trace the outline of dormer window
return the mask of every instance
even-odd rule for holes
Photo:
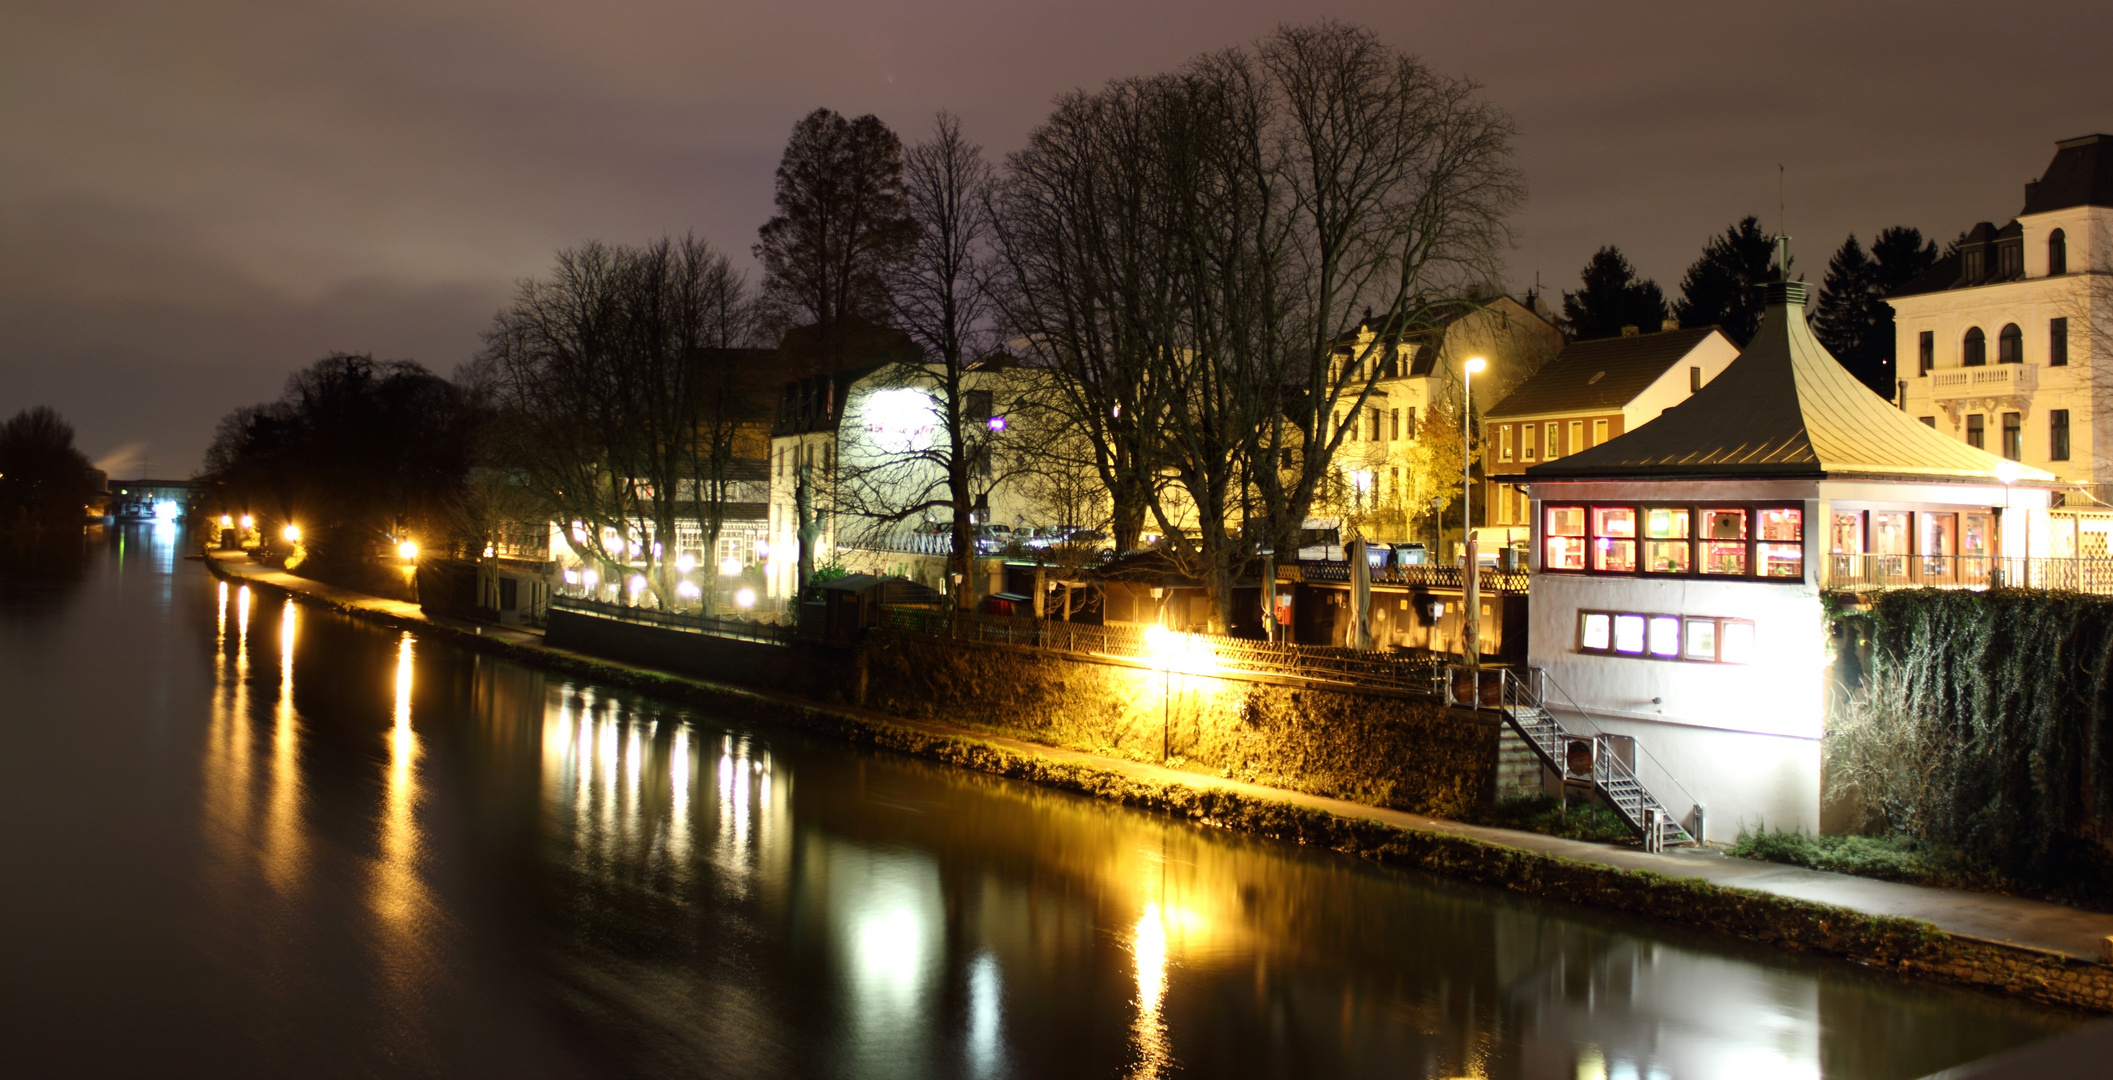
[[[1961,251],[1963,279],[1965,283],[1970,285],[1978,283],[1983,275],[1983,251],[1977,248]]]
[[[2066,274],[2066,238],[2063,230],[2058,228],[2051,232],[2047,241],[2048,267],[2047,274],[2052,275]]]
[[[2018,243],[2000,244],[1997,249],[1998,263],[1998,276],[2004,278],[2013,278],[2021,275],[2022,267],[2022,245]]]
[[[1986,362],[1986,348],[1985,335],[1979,327],[1973,327],[1966,332],[1963,343],[1961,364],[1966,367],[1984,366]]]
[[[1999,341],[1998,364],[2022,364],[2022,332],[2016,324],[2008,324],[1999,332]]]

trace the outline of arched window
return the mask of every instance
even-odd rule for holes
[[[2066,240],[2064,230],[2057,228],[2050,234],[2047,242],[2048,258],[2048,275],[2057,275],[2066,273]]]
[[[1999,332],[1998,364],[2013,364],[2022,363],[2022,332],[2016,324],[2008,324]]]
[[[1983,366],[1986,362],[1986,348],[1985,335],[1979,327],[1972,327],[1967,332],[1963,341],[1962,366]]]

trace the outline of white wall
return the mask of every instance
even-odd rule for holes
[[[1656,418],[1666,410],[1687,399],[1691,393],[1690,368],[1700,367],[1705,385],[1723,371],[1739,354],[1738,348],[1720,332],[1712,332],[1622,409],[1624,432],[1631,431]]]

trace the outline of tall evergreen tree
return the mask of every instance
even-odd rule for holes
[[[1814,314],[1814,331],[1834,355],[1869,388],[1890,400],[1897,391],[1896,337],[1892,307],[1884,298],[1934,265],[1939,249],[1912,227],[1894,226],[1880,231],[1867,257],[1852,234],[1831,260]]]
[[[1893,364],[1887,342],[1890,336],[1890,314],[1878,287],[1875,265],[1853,234],[1846,239],[1829,262],[1812,318],[1814,333],[1842,365],[1871,390],[1890,400],[1894,394]]]
[[[1750,214],[1707,243],[1700,258],[1687,271],[1682,282],[1682,299],[1675,304],[1675,314],[1683,327],[1718,327],[1742,349],[1757,332],[1764,303],[1763,284],[1775,279],[1773,239],[1760,229],[1757,218]]]
[[[1634,327],[1645,333],[1659,330],[1668,313],[1663,291],[1650,279],[1638,279],[1628,259],[1613,245],[1600,248],[1581,272],[1581,289],[1563,294],[1563,313],[1573,338],[1580,340],[1618,336],[1625,327]]]

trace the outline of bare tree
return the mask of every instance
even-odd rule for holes
[[[579,556],[618,578],[636,561],[660,605],[673,608],[677,597],[672,567],[678,521],[698,521],[715,540],[726,499],[735,430],[743,416],[738,378],[725,365],[725,350],[739,341],[747,325],[743,283],[726,258],[700,240],[688,236],[679,242],[663,238],[640,249],[595,244],[561,252],[550,279],[522,281],[513,304],[498,314],[475,372],[499,411],[500,459],[562,524],[569,543]]]
[[[993,447],[1007,420],[995,403],[989,379],[971,379],[970,367],[991,350],[991,306],[986,284],[992,239],[990,204],[993,175],[978,146],[963,137],[957,117],[942,112],[936,119],[932,138],[909,149],[903,170],[906,211],[917,238],[889,275],[894,323],[924,351],[924,363],[889,368],[893,399],[932,409],[937,432],[875,458],[843,459],[838,498],[880,524],[894,524],[945,508],[952,519],[952,568],[967,581],[976,550],[972,516],[978,500],[1003,479]],[[957,602],[967,607],[971,592],[957,589]]]

